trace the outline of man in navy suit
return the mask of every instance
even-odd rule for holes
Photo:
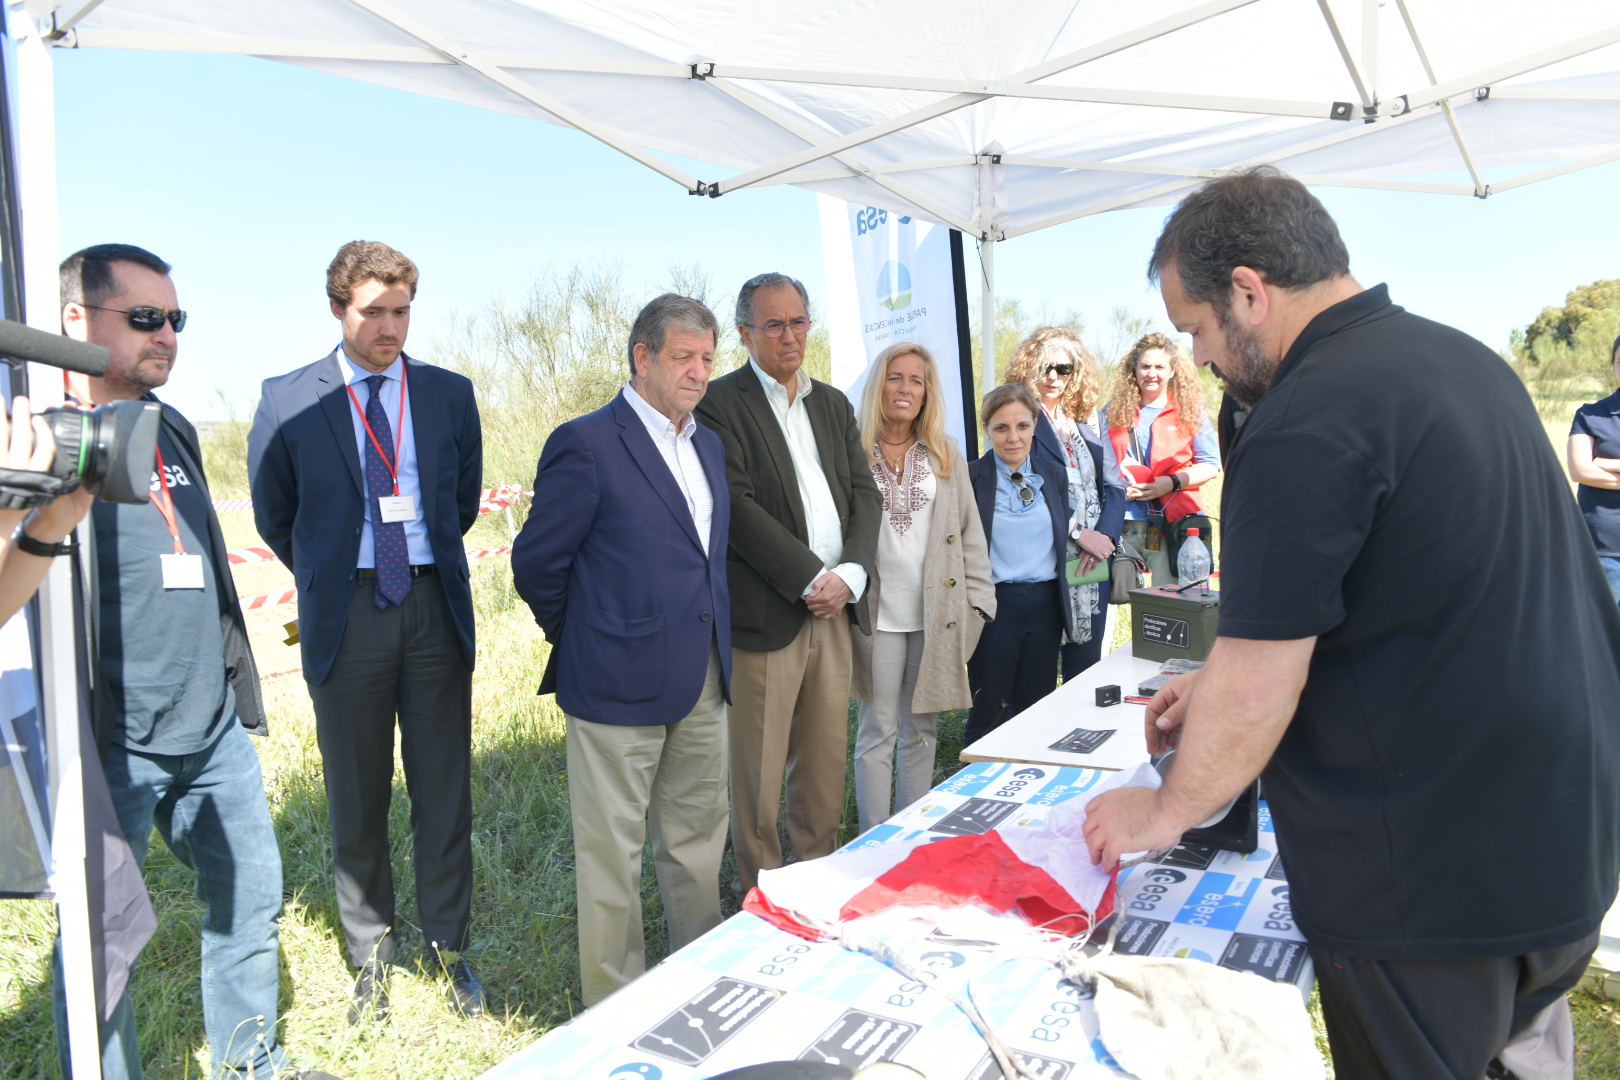
[[[630,331],[630,382],[609,405],[559,426],[548,439],[539,463],[532,509],[511,556],[515,588],[533,611],[552,649],[539,694],[554,693],[567,721],[568,776],[575,848],[580,963],[585,1004],[592,1006],[645,971],[640,859],[650,812],[657,875],[673,949],[679,949],[720,923],[719,877],[728,821],[726,708],[731,672],[730,602],[725,564],[730,507],[722,441],[691,414],[707,390],[719,329],[714,315],[697,300],[665,293],[641,310]]]
[[[463,376],[410,359],[402,352],[419,274],[411,260],[383,243],[356,241],[342,247],[327,271],[330,311],[342,322],[342,342],[329,356],[265,383],[249,441],[249,468],[256,524],[262,538],[296,577],[304,674],[314,703],[333,838],[338,905],[351,960],[359,969],[349,1021],[387,1012],[386,975],[395,944],[395,906],[388,828],[396,716],[408,789],[420,925],[428,955],[446,977],[451,1002],[467,1016],[484,1012],[483,991],[465,960],[472,889],[470,778],[471,675],[475,658],[474,616],[462,537],[476,520],[481,479],[481,433],[473,386]]]

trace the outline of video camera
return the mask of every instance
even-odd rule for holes
[[[136,504],[148,502],[162,407],[152,402],[122,401],[90,408],[54,407],[40,413],[53,432],[57,448],[49,470],[41,472],[0,468],[0,509],[15,510],[46,506],[56,498],[81,487],[109,502]],[[109,361],[107,349],[38,330],[7,320],[0,320],[0,356],[38,363],[93,376],[105,375]]]

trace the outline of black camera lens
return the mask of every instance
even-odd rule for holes
[[[56,441],[56,453],[49,472],[64,481],[65,491],[82,486],[106,501],[135,504],[148,502],[162,407],[150,402],[121,401],[85,410],[65,407],[48,409],[40,413],[50,426]]]

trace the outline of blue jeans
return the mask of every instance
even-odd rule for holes
[[[250,1076],[264,1080],[288,1067],[276,1037],[279,960],[278,920],[282,903],[282,866],[266,800],[258,756],[245,729],[234,719],[212,747],[187,755],[146,754],[116,744],[102,758],[118,820],[138,863],[144,866],[154,824],[174,855],[197,875],[196,893],[206,906],[201,938],[201,985],[204,1022],[215,1080]],[[141,1080],[134,1012],[127,992],[118,1004],[111,1022],[102,1026],[104,1080]],[[57,949],[54,1003],[58,1046],[64,1076],[70,1075],[66,1039],[65,1004]]]
[[[1604,556],[1600,556],[1600,560],[1613,595],[1618,603],[1620,601],[1620,558]]]

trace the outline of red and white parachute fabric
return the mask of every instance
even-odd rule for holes
[[[1037,947],[1088,931],[1115,909],[1115,874],[1092,865],[1082,832],[1086,804],[1103,791],[1126,786],[1158,787],[1159,776],[1148,764],[1116,774],[1082,797],[1051,809],[1042,828],[1011,828],[972,835],[921,838],[843,849],[827,857],[760,873],[759,885],[745,897],[744,909],[795,935],[814,941],[876,936],[902,946],[909,925],[919,938],[940,929],[1008,945],[1024,943]]]

